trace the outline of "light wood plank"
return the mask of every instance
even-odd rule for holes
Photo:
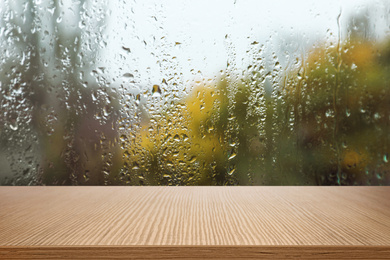
[[[73,247],[6,247],[0,248],[0,259],[85,259],[180,259],[273,259],[314,259],[318,260],[323,259],[389,259],[390,251],[389,247],[379,246],[115,246],[75,246]]]
[[[162,256],[196,258],[216,256],[224,258],[235,255],[250,258],[267,257],[274,258],[295,257],[319,259],[324,256],[328,258],[348,258],[353,255],[374,256],[383,259],[390,256],[390,187],[0,187],[0,256],[14,257],[35,256],[46,253],[52,256],[69,253],[74,257],[81,256],[93,256],[95,251],[100,257],[108,254],[144,257],[153,255]]]

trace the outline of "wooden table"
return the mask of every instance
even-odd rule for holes
[[[209,258],[276,259],[294,258],[305,259],[338,259],[343,258],[366,259],[390,259],[390,187],[0,187],[0,258],[88,258],[95,259],[107,257],[112,258],[160,259],[167,258],[205,259]]]

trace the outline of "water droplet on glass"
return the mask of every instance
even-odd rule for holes
[[[152,95],[156,97],[161,95],[162,93],[161,89],[159,85],[153,85],[152,90]]]
[[[10,123],[9,126],[11,130],[16,131],[18,130],[18,124],[17,120],[12,120],[14,121]]]
[[[233,164],[233,166],[229,166],[228,169],[228,173],[227,171],[228,175],[230,175],[230,176],[234,174],[236,170],[236,168]]]
[[[122,49],[129,53],[131,52],[130,48],[125,46],[122,46]]]
[[[128,78],[133,78],[134,76],[134,75],[130,73],[127,73],[123,74],[123,77]]]
[[[228,158],[228,160],[230,160],[234,159],[237,155],[235,152],[232,152]]]

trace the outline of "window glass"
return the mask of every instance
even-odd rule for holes
[[[388,1],[242,1],[149,1],[45,0],[1,0],[0,8],[0,184],[5,185],[383,185],[390,184],[389,162],[390,142],[390,5]]]

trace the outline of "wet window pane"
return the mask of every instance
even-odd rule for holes
[[[386,185],[390,184],[390,84],[390,3],[386,1],[246,1],[122,1],[72,0],[2,0],[0,4],[0,184],[5,185]]]

